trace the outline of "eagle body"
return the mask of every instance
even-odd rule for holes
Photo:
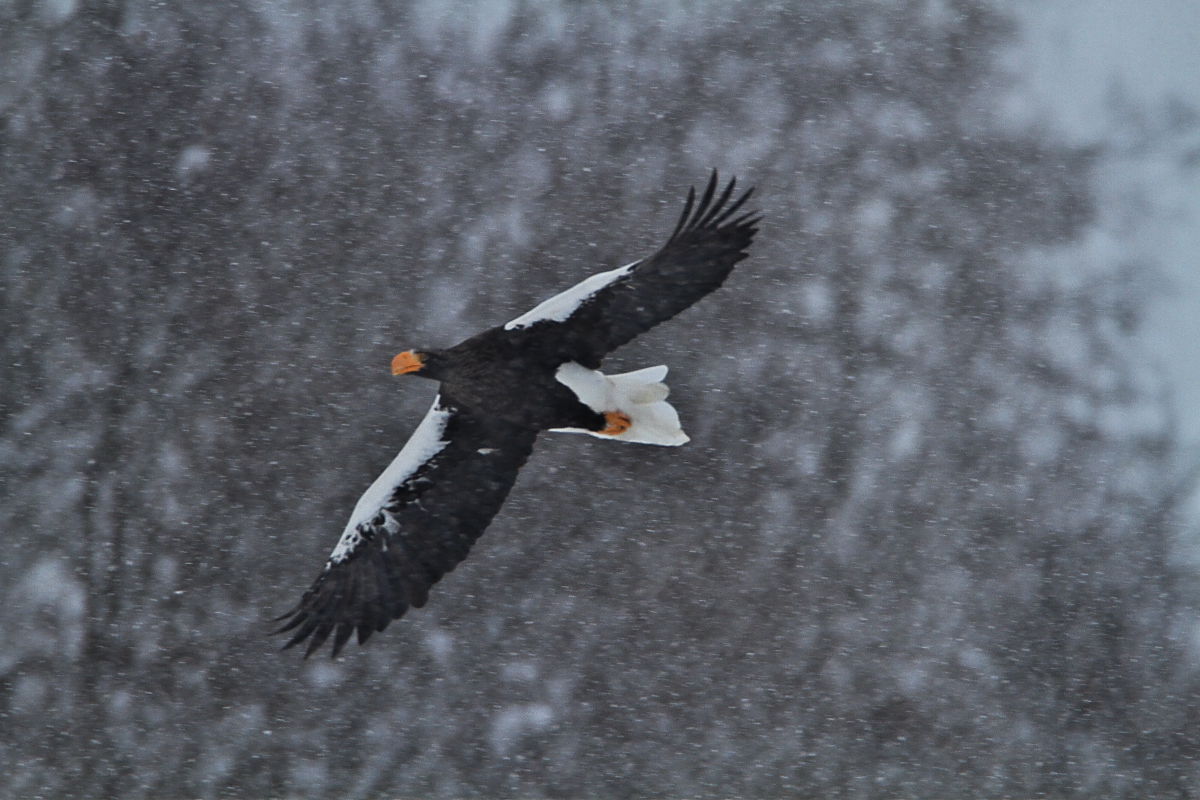
[[[571,389],[556,378],[556,372],[564,362],[550,349],[525,342],[502,327],[496,327],[470,338],[446,351],[424,353],[425,363],[417,375],[440,381],[443,395],[478,413],[487,414],[518,426],[539,430],[569,427],[603,429],[605,421],[602,414],[583,403]]]
[[[760,218],[754,213],[739,213],[752,190],[733,200],[734,180],[718,196],[715,170],[700,200],[691,189],[678,222],[667,243],[652,256],[588,278],[503,325],[488,329],[444,350],[403,351],[392,360],[393,375],[412,374],[437,381],[440,388],[432,406],[401,451],[360,498],[325,565],[277,632],[292,632],[285,649],[307,641],[306,658],[332,636],[335,657],[354,633],[361,644],[411,608],[425,605],[430,588],[462,560],[502,506],[541,431],[580,433],[621,441],[676,446],[688,441],[668,400],[665,365],[609,376],[598,370],[606,354],[684,310],[721,285],[737,263],[746,258]]]

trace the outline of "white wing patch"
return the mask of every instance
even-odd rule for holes
[[[604,288],[630,272],[641,261],[639,260],[614,270],[593,275],[567,290],[549,298],[519,317],[505,324],[504,330],[512,330],[527,327],[541,321],[561,322],[566,320],[588,299]]]
[[[440,452],[448,443],[443,436],[452,411],[441,407],[439,396],[397,456],[360,497],[344,530],[330,557],[331,562],[338,563],[345,559],[361,542],[363,537],[357,530],[362,523],[368,522],[382,510],[395,489],[413,476],[420,467]]]

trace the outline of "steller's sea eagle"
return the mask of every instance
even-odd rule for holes
[[[489,329],[447,350],[403,351],[392,360],[393,375],[411,374],[440,381],[439,393],[429,411],[398,455],[359,499],[340,538],[315,581],[293,609],[277,619],[287,621],[276,633],[294,631],[284,649],[308,640],[306,658],[334,633],[332,656],[336,656],[355,631],[360,644],[411,608],[424,606],[431,587],[462,560],[501,507],[541,430],[586,433],[606,439],[675,446],[687,441],[673,407],[666,402],[665,365],[609,377],[597,371],[605,355],[658,324],[673,317],[719,287],[737,263],[746,257],[760,218],[755,212],[738,213],[753,190],[732,201],[735,179],[717,197],[718,177],[714,170],[699,203],[691,188],[678,223],[666,244],[651,257],[590,277],[502,326]]]

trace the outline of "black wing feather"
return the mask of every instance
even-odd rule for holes
[[[597,369],[603,356],[660,323],[670,319],[719,287],[737,263],[746,258],[761,218],[756,212],[734,216],[752,195],[752,188],[731,202],[737,181],[733,178],[717,196],[718,173],[714,170],[698,203],[694,187],[690,189],[681,216],[668,241],[660,250],[583,300],[565,320],[539,320],[508,332],[522,345],[553,352],[557,359],[572,360]]]
[[[278,619],[287,620],[277,633],[294,631],[285,646],[285,650],[308,640],[306,659],[334,634],[332,653],[335,657],[355,633],[360,644],[411,608],[425,605],[430,587],[459,564],[499,510],[532,449],[537,432],[471,413],[447,398],[439,398],[433,409],[450,411],[441,439],[447,444],[394,487],[378,514],[357,526],[357,544],[339,560],[330,559],[296,606]]]

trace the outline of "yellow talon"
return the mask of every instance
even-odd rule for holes
[[[607,424],[599,433],[603,435],[615,436],[625,432],[631,427],[632,421],[629,415],[619,411],[611,411],[603,413]]]

